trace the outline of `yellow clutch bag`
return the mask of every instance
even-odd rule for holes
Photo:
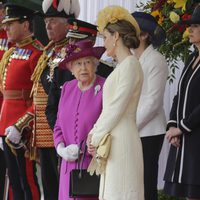
[[[109,155],[111,146],[111,134],[109,133],[105,135],[100,142],[98,147],[97,148],[96,156],[93,157],[88,167],[87,171],[92,175],[93,175],[95,171],[97,175],[105,173],[104,172],[106,167],[107,159]]]
[[[111,144],[111,136],[109,133],[105,135],[100,142],[98,147],[97,148],[97,156],[98,158],[102,158],[107,159],[109,155]]]

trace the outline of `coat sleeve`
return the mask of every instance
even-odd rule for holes
[[[170,112],[170,118],[168,122],[167,123],[167,130],[171,127],[177,127],[177,107],[178,99],[178,95],[175,95],[174,100],[173,98],[173,102]]]
[[[142,70],[139,63],[135,59],[135,62],[130,63],[126,66],[122,66],[118,72],[115,76],[111,77],[115,79],[113,87],[115,91],[114,96],[110,97],[112,99],[108,101],[110,102],[103,102],[103,109],[101,114],[99,118],[92,129],[89,134],[92,134],[92,144],[97,147],[99,143],[105,134],[109,133],[117,124],[120,120],[122,116],[127,108],[129,102],[133,95],[135,89],[141,89],[141,85],[138,84],[142,77]]]
[[[148,123],[152,120],[159,111],[163,104],[163,98],[165,90],[166,80],[167,82],[168,71],[168,67],[166,62],[163,58],[161,59],[155,59],[151,62],[149,64],[151,65],[148,69],[144,69],[144,74],[147,73],[145,77],[146,77],[146,80],[143,80],[147,82],[147,88],[148,86],[147,92],[144,97],[142,95],[142,100],[140,97],[140,99],[137,111],[137,125],[139,130],[143,128]]]
[[[32,105],[28,108],[26,113],[21,117],[20,117],[14,125],[21,134],[25,129],[32,129],[33,122],[35,114],[34,116],[34,106],[32,102]]]
[[[186,118],[181,119],[179,126],[179,127],[182,131],[184,133],[189,133],[193,131],[194,129],[199,127],[200,121],[200,105],[199,105],[192,111],[194,112],[191,112],[189,116]]]

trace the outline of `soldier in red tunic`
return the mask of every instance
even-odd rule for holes
[[[31,132],[31,124],[26,128],[22,125],[31,118],[33,118],[32,109],[32,100],[30,97],[30,93],[32,86],[31,76],[34,70],[38,60],[42,52],[42,45],[33,37],[32,22],[34,11],[11,3],[6,5],[6,14],[4,19],[2,22],[8,37],[8,41],[16,44],[5,53],[0,64],[0,81],[1,91],[3,95],[3,102],[0,117],[0,135],[3,139],[4,155],[5,155],[9,178],[12,189],[14,200],[39,200],[40,198],[39,188],[34,175],[35,171],[35,162],[24,157],[25,151],[25,145],[20,146],[12,152],[13,148],[10,148],[10,144],[20,143],[19,142],[26,131],[26,133]]]
[[[7,51],[9,47],[7,37],[6,31],[3,28],[2,21],[5,14],[5,10],[3,5],[4,1],[1,0],[0,3],[0,60],[2,59],[3,55],[5,52],[6,51]],[[0,95],[0,109],[2,104],[3,98],[3,96],[1,92]]]
[[[5,15],[5,10],[3,5],[5,2],[4,0],[0,0],[0,60],[2,59],[3,55],[4,54],[7,49],[8,51],[8,49],[10,45],[8,44],[7,35],[1,23]],[[6,167],[4,155],[3,151],[3,147],[2,138],[0,138],[0,200],[4,199],[3,198],[4,193],[5,177]],[[0,93],[0,109],[1,109],[3,98],[3,96],[1,92]]]

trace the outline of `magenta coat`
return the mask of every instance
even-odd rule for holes
[[[99,116],[102,110],[102,90],[105,79],[101,77],[97,76],[96,80],[91,88],[83,92],[79,89],[77,80],[73,80],[65,83],[62,90],[61,98],[59,104],[57,119],[54,130],[54,143],[56,148],[59,143],[63,141],[66,146],[72,144],[80,144],[81,141],[87,138],[87,135],[92,128]],[[69,177],[70,171],[76,167],[76,162],[69,162],[62,160],[60,175],[59,196],[59,200],[68,200],[73,198],[69,198]],[[91,155],[86,155],[83,165],[86,169],[91,159]]]

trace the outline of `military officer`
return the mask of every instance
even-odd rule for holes
[[[28,146],[23,143],[17,146],[14,144],[19,142],[23,136],[31,132],[31,124],[27,127],[24,126],[25,122],[33,118],[32,111],[32,100],[30,97],[30,93],[32,86],[31,76],[42,52],[42,45],[33,37],[32,22],[34,15],[34,11],[30,9],[11,3],[5,4],[6,14],[2,22],[8,37],[8,41],[16,44],[8,50],[4,54],[0,64],[0,81],[1,91],[3,95],[3,101],[0,118],[0,136],[3,137],[3,141],[4,153],[8,170],[8,174],[13,194],[13,200],[40,200],[40,194],[38,185],[36,181],[35,170],[35,161],[31,161],[23,155],[27,152]]]
[[[56,152],[54,147],[53,140],[53,133],[48,124],[46,119],[45,112],[47,101],[47,97],[49,92],[49,88],[54,75],[54,69],[58,64],[62,56],[61,51],[62,47],[68,43],[66,36],[68,29],[67,17],[77,17],[79,13],[79,4],[78,0],[73,0],[71,4],[70,0],[65,0],[65,4],[63,4],[63,0],[59,1],[44,0],[42,6],[44,14],[44,19],[46,27],[48,37],[50,41],[48,45],[44,49],[43,53],[40,58],[33,74],[31,78],[34,83],[32,90],[33,100],[33,106],[35,111],[34,120],[34,125],[32,145],[37,148],[39,153],[39,157],[41,169],[42,185],[43,185],[44,197],[45,200],[56,200],[58,197],[58,185],[59,181],[58,172],[57,165],[58,167],[58,160]]]
[[[6,33],[2,27],[2,25],[1,23],[4,16],[5,10],[3,6],[4,1],[0,1],[0,61],[5,51],[8,47],[7,37]],[[4,199],[3,198],[4,189],[5,173],[6,169],[4,156],[3,151],[3,147],[2,138],[0,138],[0,184],[0,200]],[[0,109],[2,104],[3,98],[3,96],[1,92],[0,95]]]
[[[9,47],[6,33],[4,29],[3,30],[2,22],[3,18],[5,15],[5,10],[3,4],[6,2],[2,0],[0,2],[0,60],[2,59],[3,55],[5,52]],[[3,152],[3,147],[2,138],[0,138],[0,184],[0,200],[3,200],[4,189],[5,177],[6,167],[5,160]],[[0,93],[0,109],[1,109],[3,98],[3,96],[1,92]]]

